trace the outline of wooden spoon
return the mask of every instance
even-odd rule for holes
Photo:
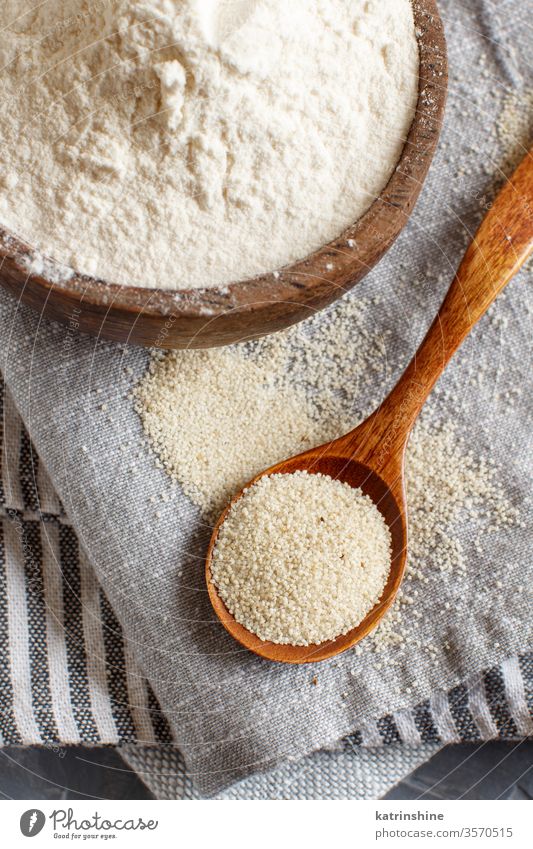
[[[393,556],[390,574],[379,602],[358,626],[333,641],[304,647],[264,642],[240,625],[228,611],[220,598],[211,578],[211,561],[219,530],[233,504],[240,498],[244,490],[236,495],[215,526],[206,559],[206,576],[209,595],[216,614],[227,631],[244,647],[267,659],[290,663],[306,663],[330,658],[355,645],[377,625],[392,604],[403,578],[407,554],[407,512],[404,482],[404,458],[409,435],[426,399],[451,358],[471,330],[533,250],[533,149],[525,158],[500,193],[467,251],[438,314],[413,359],[397,384],[378,410],[354,430],[341,438],[278,464],[256,476],[244,489],[252,485],[263,476],[305,470],[310,473],[323,473],[361,489],[372,498],[384,517],[391,531]]]

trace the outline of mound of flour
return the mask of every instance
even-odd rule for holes
[[[53,0],[28,6],[26,0],[4,0],[0,14],[0,222],[56,261],[114,282],[172,289],[222,285],[296,261],[333,238],[363,213],[387,182],[397,162],[417,104],[418,52],[410,0],[199,0]]]

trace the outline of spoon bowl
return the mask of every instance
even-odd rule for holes
[[[324,660],[342,652],[356,644],[374,628],[392,604],[400,586],[405,568],[407,548],[407,521],[403,486],[399,487],[396,495],[380,475],[363,463],[343,455],[343,438],[309,451],[278,464],[263,472],[250,481],[232,500],[217,522],[212,535],[206,561],[206,578],[210,600],[217,616],[224,627],[235,640],[258,655],[269,660],[288,663],[299,664]],[[220,597],[211,577],[211,563],[219,531],[230,510],[248,488],[256,483],[263,477],[275,474],[291,474],[298,471],[305,471],[312,474],[323,474],[360,490],[373,501],[380,511],[390,531],[392,547],[391,567],[386,585],[378,602],[361,622],[353,629],[331,641],[305,646],[284,645],[262,640],[243,627],[231,614]]]
[[[399,381],[376,412],[353,431],[330,443],[308,451],[274,466],[253,479],[245,490],[264,476],[305,471],[312,474],[322,473],[364,491],[381,512],[390,530],[392,541],[391,570],[379,602],[358,625],[347,633],[320,645],[294,646],[262,641],[237,622],[224,605],[212,580],[211,563],[219,531],[231,508],[244,492],[238,494],[223,513],[214,529],[206,560],[206,577],[209,596],[215,612],[224,627],[242,646],[267,659],[297,664],[328,659],[355,645],[379,623],[393,602],[403,577],[407,555],[407,513],[404,489],[404,467],[405,453],[410,433],[426,399],[451,358],[477,322],[533,251],[533,155],[530,151],[501,191],[481,225],[466,253],[441,307],[418,350]]]

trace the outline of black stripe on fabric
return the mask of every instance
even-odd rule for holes
[[[519,656],[519,667],[523,680],[525,696],[528,709],[533,718],[533,653],[529,653]]]
[[[494,667],[486,672],[484,676],[484,683],[486,698],[491,715],[498,729],[499,737],[504,738],[516,738],[520,736],[518,729],[510,711],[506,698],[506,694],[503,674],[500,667]]]
[[[448,694],[449,707],[458,733],[462,742],[476,742],[481,740],[481,735],[479,729],[476,724],[472,713],[469,708],[468,689],[466,685],[460,684],[451,690]]]
[[[387,715],[378,720],[377,725],[380,734],[385,744],[389,744],[397,742],[402,742],[402,740],[395,721],[391,715]]]
[[[156,742],[162,745],[174,745],[173,735],[168,722],[162,711],[158,701],[151,687],[147,681],[147,703],[156,740]]]
[[[69,526],[59,525],[59,540],[60,558],[63,581],[64,626],[68,666],[70,694],[73,713],[82,742],[93,743],[101,742],[92,712],[87,670],[86,649],[84,641],[78,542],[75,534]]]
[[[434,722],[430,707],[429,701],[425,701],[414,708],[412,712],[415,726],[420,735],[422,742],[426,743],[433,742],[438,742],[441,740],[437,727]]]
[[[22,498],[25,509],[35,513],[39,512],[39,496],[36,481],[39,461],[36,453],[25,429],[22,427],[20,440],[19,459],[19,475]]]
[[[5,520],[1,520],[0,525],[0,728],[4,744],[20,744],[22,740],[16,724],[13,708],[13,689],[10,672],[9,640],[8,625],[8,607],[6,564],[4,536]]]
[[[345,738],[342,742],[343,748],[349,749],[353,749],[355,747],[361,746],[363,741],[362,733],[359,731],[357,731]]]
[[[4,404],[5,384],[0,373],[0,506],[5,507],[5,495],[3,479],[4,450],[5,422],[5,408]]]
[[[3,507],[0,504],[0,514],[3,514],[7,518],[20,520],[20,522],[34,521],[37,520],[33,511],[27,511]],[[61,524],[69,524],[68,521],[64,521],[64,516],[59,514],[45,513],[39,511],[37,519],[43,523],[54,524],[58,526]]]
[[[50,684],[46,613],[42,567],[42,551],[40,522],[32,521],[23,524],[22,543],[25,573],[26,598],[28,625],[30,670],[33,712],[43,741],[58,741],[59,737],[54,715]]]
[[[119,738],[119,742],[136,742],[136,731],[129,703],[129,696],[127,682],[123,635],[121,627],[104,593],[100,589],[100,607],[102,618],[106,665],[107,680],[112,712]]]

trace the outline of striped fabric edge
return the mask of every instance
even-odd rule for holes
[[[147,745],[173,745],[172,735],[154,694],[136,664],[115,615],[78,545],[73,529],[60,523],[24,521],[15,513],[11,519],[0,519],[0,729],[4,745],[23,743],[36,745],[141,743]],[[533,735],[533,652],[509,659],[447,692],[438,692],[413,708],[385,715],[349,737],[345,745],[369,747],[399,743],[403,744],[475,742],[494,738],[512,740]]]
[[[146,745],[173,746],[173,737],[152,689],[135,662],[112,610],[87,561],[45,469],[33,447],[9,393],[0,380],[0,683],[0,745],[102,745],[132,743]]]
[[[0,721],[1,745],[29,744],[51,746],[83,744],[89,745],[134,743],[167,747],[175,746],[171,731],[151,687],[138,668],[120,626],[85,557],[11,399],[0,381],[0,491],[3,500],[0,505]],[[344,747],[404,744],[474,742],[496,738],[514,740],[533,735],[533,652],[510,659],[447,692],[439,692],[413,708],[385,715],[344,740]]]
[[[71,528],[58,522],[23,521],[17,513],[0,521],[0,745],[39,745],[54,748],[70,745],[120,745],[126,743],[173,745],[173,738],[152,689],[131,657],[126,665],[125,643],[122,631],[88,564],[83,562],[76,537]]]
[[[364,746],[371,747],[381,744],[392,744],[400,742],[409,745],[418,745],[422,743],[437,743],[444,744],[484,742],[491,739],[518,740],[533,736],[533,652],[507,659],[500,664],[482,672],[447,692],[439,691],[413,708],[403,710],[385,716],[363,728],[358,736],[358,743]]]

